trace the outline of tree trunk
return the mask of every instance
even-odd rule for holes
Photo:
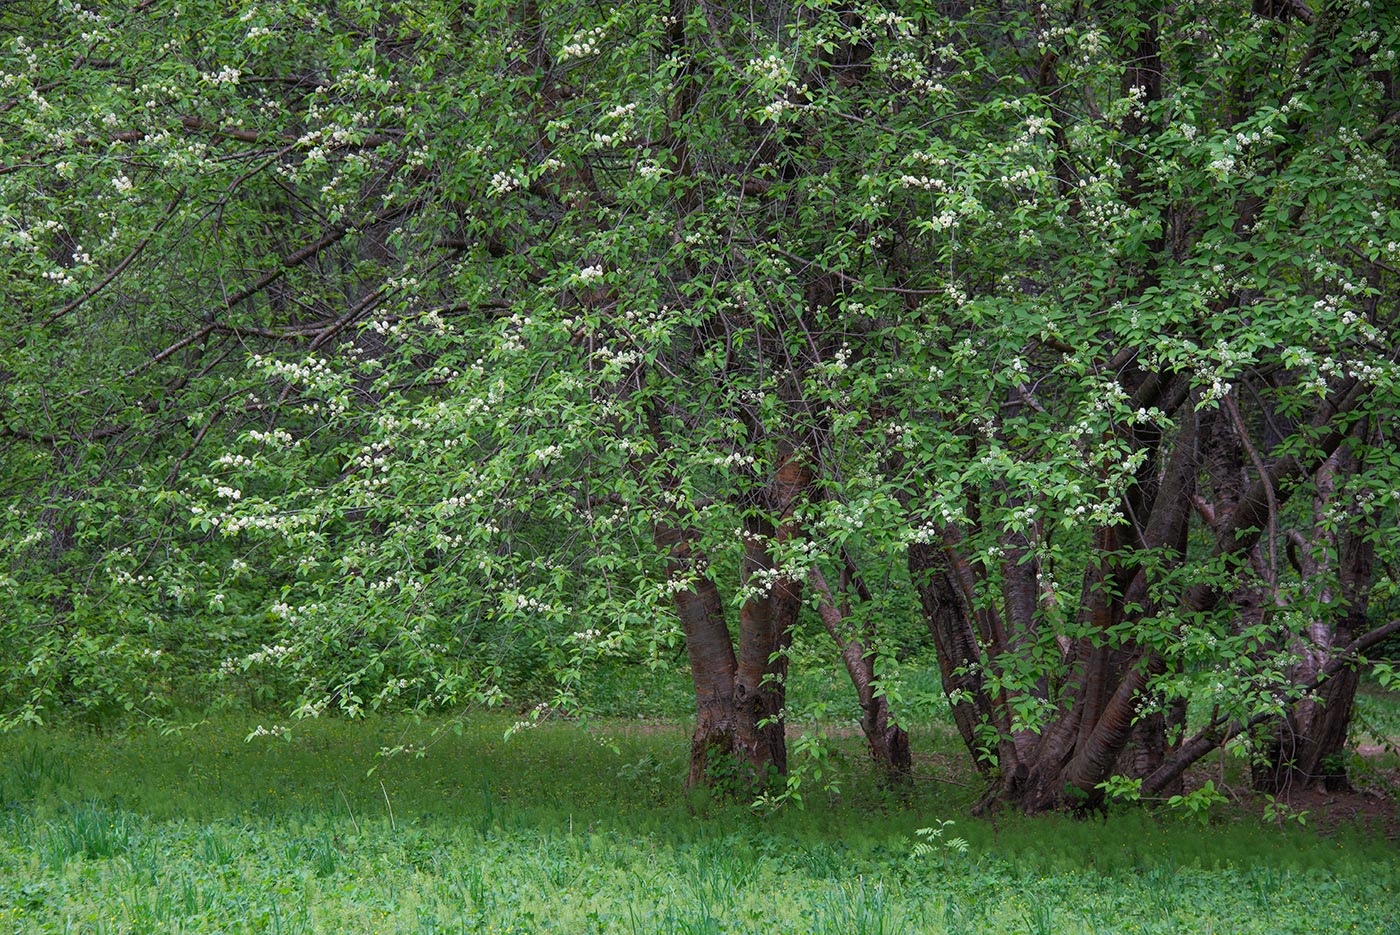
[[[910,543],[907,552],[908,568],[936,648],[944,690],[949,700],[954,720],[963,741],[979,770],[985,774],[990,772],[996,752],[984,746],[980,727],[993,721],[991,702],[982,688],[981,667],[983,661],[969,603],[956,579],[953,566],[959,559],[940,543],[915,542]]]
[[[888,700],[880,690],[870,646],[873,635],[868,627],[862,628],[854,622],[847,599],[836,600],[820,568],[814,565],[809,572],[809,582],[818,595],[820,616],[827,631],[837,646],[844,665],[855,689],[861,711],[860,723],[871,758],[889,785],[898,786],[907,783],[911,775],[912,758],[907,731],[891,721]],[[843,583],[848,577],[848,570],[842,569]]]
[[[1354,458],[1341,451],[1318,471],[1318,493],[1312,542],[1295,534],[1290,551],[1303,577],[1313,580],[1319,602],[1335,612],[1313,622],[1296,642],[1301,661],[1291,674],[1295,682],[1315,680],[1334,657],[1337,648],[1349,644],[1355,635],[1365,631],[1375,551],[1363,516],[1353,509],[1341,536],[1329,530],[1325,517],[1334,499],[1337,472],[1344,476],[1356,469]],[[1263,729],[1263,753],[1252,770],[1254,788],[1273,794],[1320,785],[1331,791],[1348,790],[1350,785],[1341,756],[1345,748],[1360,676],[1354,669],[1345,668],[1322,682],[1313,694],[1298,701],[1283,717]],[[1335,586],[1327,557],[1337,539]],[[1320,545],[1324,559],[1318,562],[1310,552]]]
[[[740,609],[739,651],[734,703],[738,719],[737,743],[741,761],[756,786],[766,786],[773,776],[787,773],[784,714],[786,697],[787,651],[801,610],[801,583],[775,564],[773,550],[802,535],[793,520],[794,509],[813,481],[813,475],[789,443],[779,442],[781,462],[759,497],[765,510],[745,518],[742,586],[748,594]]]
[[[708,569],[708,559],[693,545],[693,534],[675,519],[654,524],[655,543],[666,552],[668,577],[686,586],[676,589],[673,602],[683,629],[697,706],[696,725],[692,740],[687,787],[729,783],[733,792],[759,790],[787,771],[784,716],[787,651],[801,606],[801,584],[774,567],[773,547],[798,535],[792,519],[793,509],[812,481],[812,473],[790,452],[759,497],[772,510],[746,518],[742,585],[748,592],[739,612],[738,653],[725,616],[722,596]]]
[[[757,787],[768,785],[773,775],[787,772],[784,721],[786,653],[800,600],[794,593],[796,589],[776,574],[769,548],[773,530],[765,518],[750,518],[745,520],[742,587],[750,592],[740,608],[740,634],[737,675],[734,688],[734,705],[738,720],[737,746],[741,760]]]
[[[692,736],[687,787],[709,785],[717,770],[734,761],[737,750],[738,715],[734,704],[737,664],[720,593],[708,573],[704,557],[694,551],[684,530],[675,525],[657,524],[654,533],[657,545],[668,552],[668,574],[672,580],[689,580],[689,586],[676,591],[673,600],[683,631],[697,707],[695,727]]]

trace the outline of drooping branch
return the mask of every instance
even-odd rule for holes
[[[42,323],[41,327],[47,327],[80,307],[102,291],[138,258],[156,234],[160,232],[172,218],[185,196],[187,190],[181,189],[172,200],[166,211],[153,229],[114,267],[97,283],[82,295],[57,310]]]
[[[1224,716],[1218,716],[1184,743],[1170,760],[1143,781],[1142,792],[1153,795],[1159,793],[1180,776],[1193,764],[1216,748],[1244,732],[1276,716],[1274,711],[1264,711],[1245,720],[1231,720]],[[1400,631],[1400,619],[1396,619],[1372,630],[1354,640],[1334,656],[1315,677],[1294,688],[1301,693],[1311,692],[1344,668],[1361,660],[1363,653]]]

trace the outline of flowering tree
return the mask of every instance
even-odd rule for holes
[[[1395,629],[1390,529],[1397,518],[1395,287],[1400,261],[1400,109],[1393,76],[1400,20],[1365,4],[1204,0],[1174,4],[1014,4],[950,11],[943,4],[768,3],[741,12],[700,0],[585,8],[567,4],[243,2],[218,11],[171,1],[116,7],[65,4],[17,23],[5,52],[3,215],[9,297],[5,356],[7,542],[33,558],[10,574],[5,667],[11,719],[35,718],[60,695],[148,705],[151,667],[261,678],[307,713],[501,701],[509,692],[568,707],[598,664],[655,661],[684,646],[698,706],[689,780],[731,775],[762,785],[786,770],[787,646],[803,626],[827,635],[851,678],[871,755],[896,779],[910,768],[889,631],[913,615],[928,626],[957,728],[998,798],[1031,811],[1169,791],[1188,765],[1220,742],[1252,743],[1261,785],[1334,780],[1357,678],[1345,667]]]

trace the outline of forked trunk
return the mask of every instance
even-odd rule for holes
[[[738,723],[737,746],[742,766],[756,788],[787,772],[784,714],[786,698],[787,653],[801,608],[801,582],[786,574],[775,562],[774,550],[802,534],[793,521],[793,511],[812,483],[813,475],[788,443],[780,443],[781,462],[760,497],[766,510],[746,518],[744,529],[744,558],[741,584],[747,594],[740,610],[739,647],[734,694],[734,705]]]
[[[675,522],[658,522],[653,529],[656,544],[666,552],[669,579],[685,585],[675,590],[673,602],[684,633],[697,707],[687,786],[726,784],[736,793],[762,790],[787,769],[784,721],[786,653],[801,605],[800,584],[774,568],[773,545],[796,535],[792,522],[792,508],[811,482],[811,472],[790,455],[779,468],[764,497],[777,517],[776,527],[761,514],[746,521],[742,584],[748,592],[739,612],[738,652],[725,617],[722,594],[709,573],[708,562],[692,543],[692,533]]]

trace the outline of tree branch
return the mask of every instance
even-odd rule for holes
[[[1158,794],[1202,757],[1239,734],[1277,715],[1271,710],[1258,713],[1245,721],[1231,720],[1223,731],[1219,731],[1226,719],[1219,715],[1183,745],[1172,759],[1160,767],[1143,781],[1142,792],[1150,794]],[[1303,693],[1312,691],[1347,665],[1359,659],[1361,653],[1400,631],[1400,618],[1372,630],[1350,643],[1320,670],[1316,676],[1294,688]]]

